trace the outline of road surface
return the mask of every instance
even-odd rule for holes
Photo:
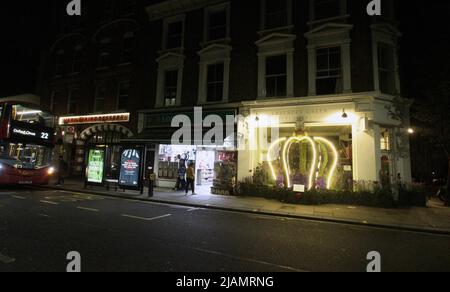
[[[382,271],[450,271],[450,237],[446,236],[383,229],[285,218],[151,203],[62,191],[25,188],[4,189],[0,190],[0,271],[66,271],[68,252],[75,251],[81,254],[81,271],[163,271],[186,272],[278,272],[331,271],[365,271],[368,264],[367,254],[372,251],[380,252]]]

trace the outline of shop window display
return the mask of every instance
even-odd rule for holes
[[[214,167],[215,178],[211,192],[218,195],[232,195],[233,190],[236,182],[237,166],[237,151],[217,151],[217,158]]]
[[[160,145],[159,153],[158,172],[158,177],[162,179],[176,180],[178,174],[178,170],[180,166],[180,162],[186,165],[190,163],[195,163],[196,155],[196,150],[195,146],[173,145]]]

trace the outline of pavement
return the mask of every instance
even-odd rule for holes
[[[49,188],[57,189],[130,199],[180,205],[191,207],[198,207],[240,212],[247,212],[264,215],[272,215],[320,221],[324,221],[376,227],[388,228],[450,235],[450,208],[444,207],[441,202],[434,200],[429,201],[427,208],[412,207],[410,208],[388,209],[358,206],[336,205],[332,204],[316,206],[294,205],[262,198],[240,197],[210,195],[207,188],[197,190],[198,194],[185,196],[184,192],[175,192],[168,189],[156,188],[153,197],[149,199],[146,188],[143,195],[136,191],[108,190],[102,187],[84,187],[84,182],[76,179],[70,179],[65,182],[64,186],[57,187],[50,184]]]
[[[23,271],[64,272],[71,261],[66,259],[69,252],[75,251],[81,256],[80,267],[82,272],[199,272],[335,272],[365,272],[369,263],[366,256],[375,250],[381,257],[381,271],[388,272],[450,271],[450,236],[434,234],[319,221],[206,208],[198,208],[115,197],[60,190],[25,188],[0,188],[0,272]]]

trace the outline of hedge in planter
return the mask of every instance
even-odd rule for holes
[[[266,186],[249,183],[239,183],[239,196],[259,197],[269,199],[275,199],[287,203],[307,205],[336,204],[356,205],[365,206],[391,208],[396,207],[396,203],[394,200],[394,195],[392,191],[385,189],[376,189],[374,192],[366,191],[353,192],[349,191],[339,191],[317,190],[312,191],[301,194],[294,192],[291,189],[281,188],[273,186]]]

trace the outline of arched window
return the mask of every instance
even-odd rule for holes
[[[82,48],[81,44],[74,49],[72,63],[72,74],[79,73],[81,72],[81,66],[82,52]]]
[[[122,43],[122,47],[121,58],[120,63],[123,64],[131,63],[133,50],[134,46],[134,33],[132,32],[128,32],[123,36]]]
[[[55,58],[55,62],[54,75],[57,76],[62,76],[64,72],[64,50],[61,50],[57,52]]]

